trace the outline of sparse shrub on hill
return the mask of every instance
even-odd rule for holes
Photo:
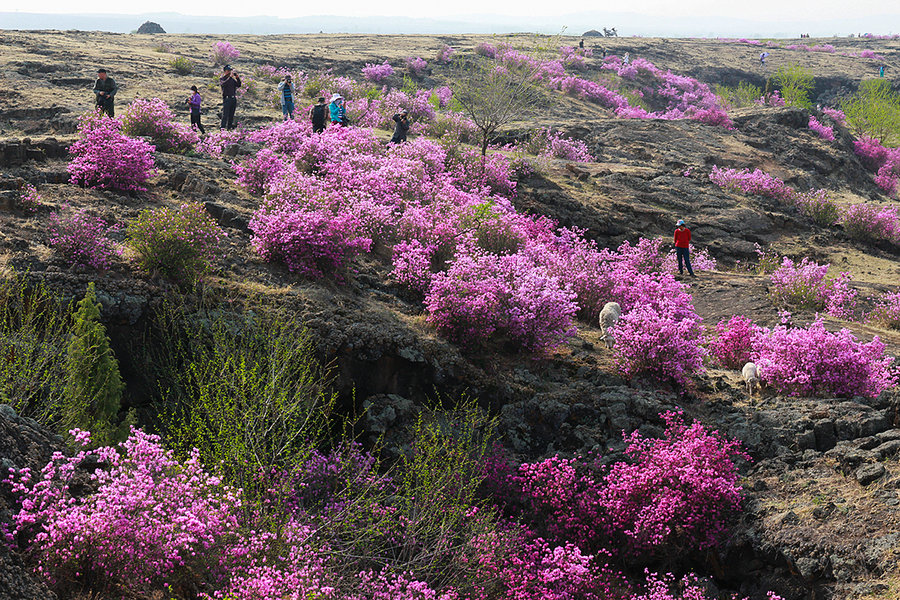
[[[835,333],[827,331],[820,318],[804,329],[780,325],[771,330],[764,330],[755,339],[752,361],[759,366],[763,382],[781,392],[806,396],[830,394],[851,397],[857,395],[872,397],[897,384],[897,375],[893,357],[884,355],[885,346],[876,335],[870,343],[860,343],[848,329],[842,329]]]
[[[581,140],[564,137],[561,132],[553,132],[548,128],[534,131],[530,134],[527,146],[529,152],[538,156],[549,157],[582,162],[591,162],[595,160],[588,148],[586,143]]]
[[[814,85],[814,78],[811,72],[798,64],[780,66],[773,77],[774,84],[779,87],[781,94],[787,105],[807,109],[813,108],[809,98],[809,94],[812,90]]]
[[[900,94],[893,89],[890,80],[876,78],[862,81],[856,94],[842,102],[841,107],[846,117],[847,124],[858,137],[876,138],[887,145],[896,145],[900,140]]]
[[[169,64],[170,68],[178,74],[181,75],[187,75],[193,73],[193,63],[185,57],[180,56],[171,60]]]
[[[762,88],[749,83],[741,81],[736,87],[730,87],[718,84],[714,88],[716,94],[721,100],[723,105],[730,109],[740,108],[754,105],[762,95]]]
[[[0,279],[0,356],[4,357],[0,362],[0,396],[10,403],[19,414],[34,418],[44,424],[52,424],[52,407],[62,396],[65,383],[65,364],[67,345],[71,332],[69,305],[65,304],[49,289],[40,283],[32,284],[22,275],[14,274]]]
[[[833,141],[835,140],[833,128],[823,124],[818,121],[815,116],[810,116],[808,123],[809,129],[813,131],[821,138],[827,141]]]
[[[900,329],[900,292],[895,291],[883,294],[874,299],[875,306],[871,312],[867,315],[866,320],[876,323],[888,328],[895,329]]]
[[[710,180],[718,186],[731,190],[739,190],[749,194],[754,194],[784,200],[792,198],[794,194],[794,190],[788,186],[780,179],[755,168],[752,173],[747,169],[722,169],[714,165],[709,176]]]
[[[78,138],[69,151],[73,157],[67,166],[71,183],[82,186],[127,191],[145,191],[144,183],[155,174],[153,154],[156,148],[145,141],[128,137],[122,132],[122,122],[97,112],[84,114],[79,120]]]
[[[77,303],[77,310],[73,316],[72,338],[68,346],[64,397],[54,405],[54,417],[62,430],[80,429],[92,432],[94,444],[104,445],[127,436],[128,424],[117,431],[118,416],[124,384],[121,378],[116,358],[110,346],[105,327],[100,321],[100,306],[97,301],[94,283],[88,285],[84,298]]]
[[[267,184],[285,168],[285,160],[268,148],[263,148],[253,156],[233,166],[238,177],[236,181],[240,186],[245,188],[249,193],[255,196],[261,195],[265,192]]]
[[[138,266],[151,274],[157,273],[180,284],[194,284],[211,266],[211,262],[218,253],[218,247],[225,234],[200,204],[184,204],[177,208],[144,209],[127,227],[127,245],[133,249]]]
[[[438,64],[449,64],[452,58],[453,54],[455,54],[455,49],[448,45],[444,44],[439,50],[435,58],[435,62]]]
[[[256,501],[267,482],[259,476],[270,470],[288,470],[306,458],[327,433],[335,396],[328,391],[329,375],[315,359],[312,340],[304,328],[285,313],[265,306],[251,306],[252,310],[236,311],[201,306],[198,310],[192,310],[173,299],[162,306],[156,318],[156,326],[161,337],[157,353],[153,356],[154,376],[164,401],[163,420],[166,438],[181,458],[189,457],[195,447],[204,464],[216,466],[229,482],[244,489],[249,501]]]
[[[91,216],[86,209],[70,209],[61,213],[51,212],[47,235],[47,242],[69,265],[84,266],[100,270],[108,269],[114,259],[121,255],[108,235],[120,229],[115,225],[110,226],[103,218]]]
[[[797,193],[794,197],[795,204],[800,212],[821,227],[830,227],[840,219],[841,212],[838,206],[830,196],[827,190],[821,189],[808,191],[804,193]]]
[[[241,53],[230,43],[226,41],[215,42],[210,51],[210,58],[214,66],[223,65],[237,60]]]

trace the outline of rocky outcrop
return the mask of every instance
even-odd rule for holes
[[[142,34],[165,34],[166,32],[159,24],[154,22],[146,21],[137,29],[137,33]]]

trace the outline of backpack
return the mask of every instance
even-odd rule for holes
[[[313,107],[312,116],[312,122],[324,122],[326,117],[326,112],[327,105],[322,105],[318,104]]]

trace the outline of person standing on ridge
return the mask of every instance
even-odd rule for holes
[[[883,65],[881,65],[879,69],[879,77],[883,78],[885,75],[885,66]]]
[[[223,74],[219,80],[223,98],[222,113],[220,128],[230,130],[234,128],[234,119],[236,108],[236,89],[242,86],[241,81],[237,73],[233,71],[230,65],[223,66]]]
[[[340,94],[333,94],[329,107],[330,116],[332,124],[336,124],[342,126],[346,126],[347,124],[346,110],[343,98]]]
[[[326,124],[326,114],[328,111],[328,107],[325,103],[325,97],[320,97],[317,104],[312,107],[311,120],[314,133],[321,133],[325,130]]]
[[[200,108],[202,99],[198,91],[197,86],[192,85],[190,89],[194,93],[188,98],[187,102],[190,108],[190,114],[191,126],[197,128],[201,134],[205,134],[205,130],[201,123],[201,115]]]
[[[678,220],[677,224],[677,228],[674,233],[674,241],[679,270],[679,274],[683,276],[683,262],[691,277],[696,277],[692,269],[690,261],[690,251],[691,231],[686,226],[684,220]]]
[[[278,84],[278,90],[282,108],[284,120],[293,119],[294,107],[294,103],[293,99],[294,91],[291,75],[285,75],[283,81]]]
[[[399,113],[395,114],[392,118],[395,123],[395,128],[390,142],[398,144],[407,141],[407,133],[410,127],[410,123],[408,117],[408,109],[402,109]]]
[[[95,94],[97,110],[104,112],[110,117],[114,117],[114,97],[118,90],[118,86],[112,78],[108,76],[106,69],[98,69],[98,77],[93,92]]]

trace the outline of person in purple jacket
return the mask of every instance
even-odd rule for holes
[[[188,99],[187,102],[190,108],[191,127],[195,126],[201,134],[205,134],[205,130],[201,123],[201,112],[200,114],[201,97],[196,86],[195,85],[190,88],[193,93]]]

